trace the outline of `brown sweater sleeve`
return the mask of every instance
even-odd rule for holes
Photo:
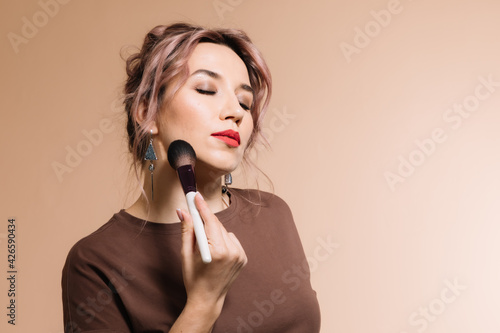
[[[65,333],[73,333],[90,331],[94,333],[103,332],[113,332],[126,333],[131,332],[127,323],[125,310],[119,296],[119,290],[126,285],[128,276],[116,270],[103,269],[101,260],[95,258],[100,255],[92,250],[92,239],[83,239],[74,246],[69,253],[62,273],[62,289]]]

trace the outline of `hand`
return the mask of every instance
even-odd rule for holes
[[[216,311],[219,316],[226,295],[231,285],[247,262],[247,257],[240,243],[234,234],[227,231],[217,217],[212,213],[200,194],[196,194],[195,203],[205,224],[205,230],[212,259],[211,263],[207,264],[203,263],[199,252],[197,248],[192,219],[189,213],[183,210],[176,210],[182,223],[182,248],[181,252],[184,282],[187,294],[187,305],[191,305],[197,308],[208,308]]]

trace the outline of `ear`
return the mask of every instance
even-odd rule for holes
[[[142,102],[137,110],[136,117],[136,121],[138,124],[145,125],[147,128],[149,133],[152,129],[152,134],[158,134],[158,125],[156,120],[152,120],[147,123],[149,124],[145,124],[143,123],[147,121],[147,114],[148,108],[146,103]]]
[[[159,131],[158,130],[157,122],[155,121],[151,121],[151,123],[148,127],[149,132],[150,132],[154,135],[158,134]]]

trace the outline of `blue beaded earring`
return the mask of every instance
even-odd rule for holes
[[[150,162],[149,169],[151,177],[151,198],[153,201],[153,177],[154,165],[153,161],[158,159],[154,150],[153,144],[152,129],[150,132],[150,141],[148,147],[146,151],[145,158],[143,159],[151,161]]]

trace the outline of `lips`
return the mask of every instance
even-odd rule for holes
[[[228,145],[232,147],[238,147],[240,144],[240,137],[238,132],[231,130],[227,130],[219,132],[215,133],[213,133],[210,135],[224,142]]]

